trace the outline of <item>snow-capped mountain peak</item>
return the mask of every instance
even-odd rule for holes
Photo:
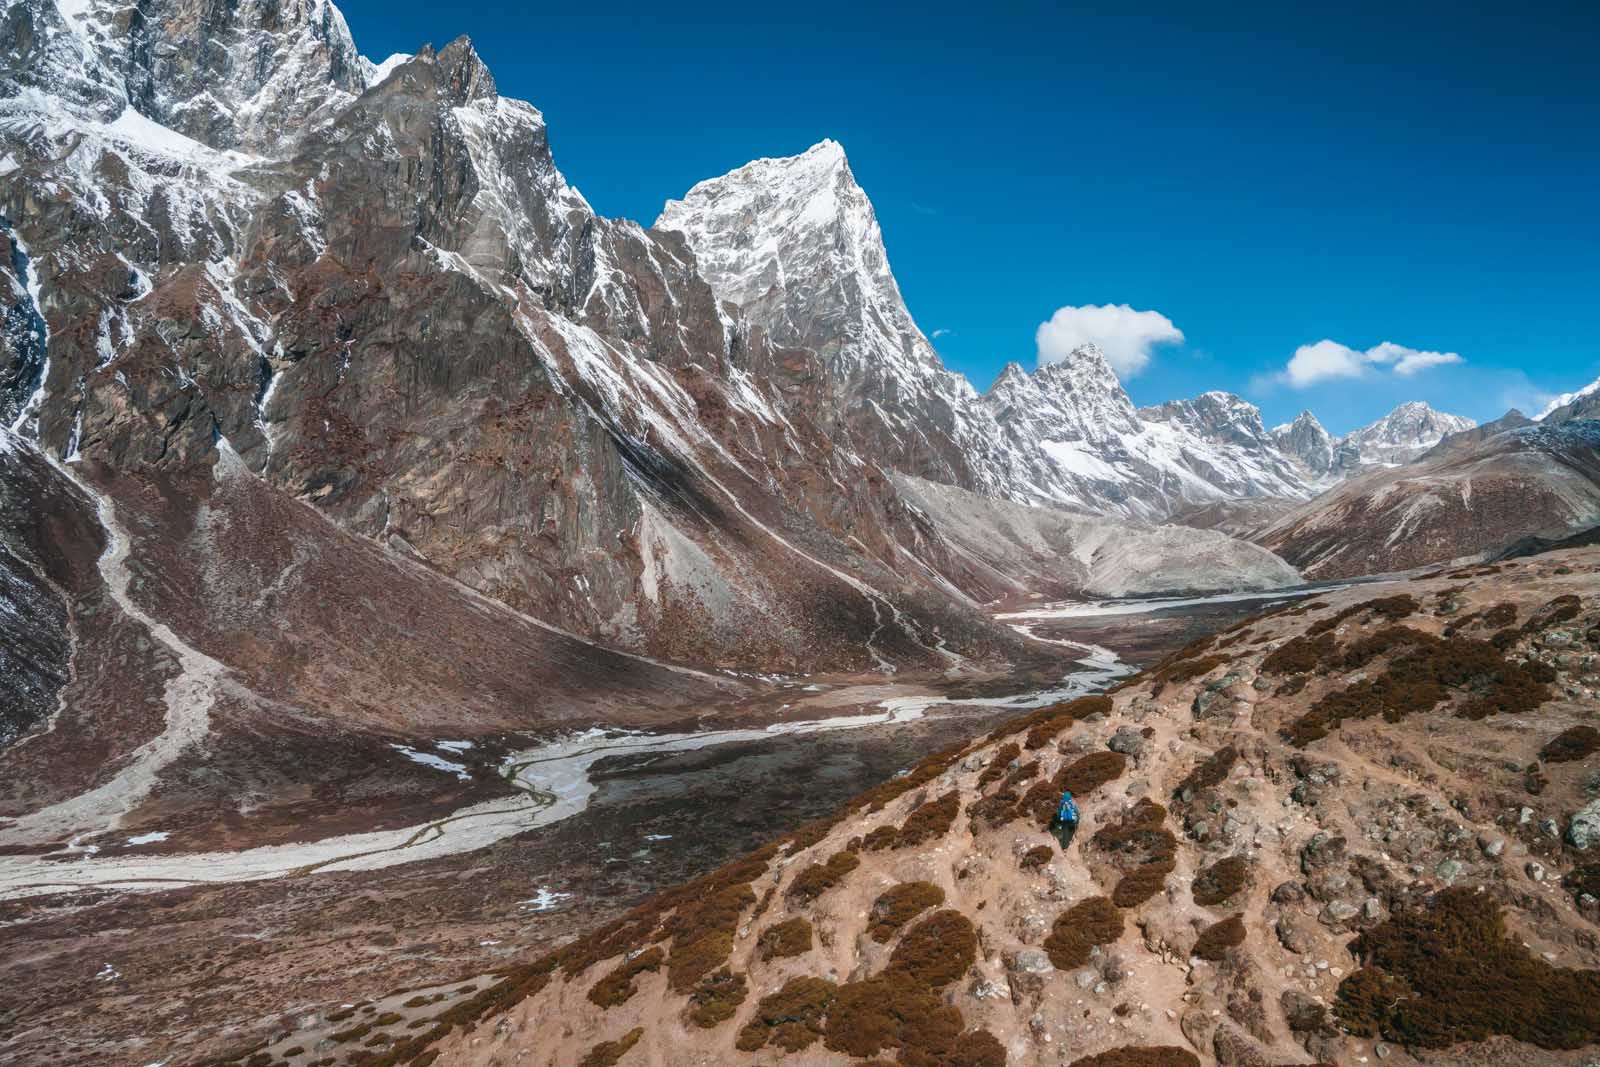
[[[1562,394],[1549,402],[1536,417],[1536,421],[1543,421],[1562,409],[1579,401],[1600,393],[1600,378],[1587,385],[1574,391]]]
[[[1475,427],[1476,420],[1436,411],[1423,401],[1410,401],[1402,404],[1378,421],[1354,431],[1341,439],[1341,445],[1356,456],[1360,465],[1405,463],[1418,457],[1439,443],[1445,436]]]

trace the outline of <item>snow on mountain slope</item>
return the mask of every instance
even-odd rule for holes
[[[1535,421],[1561,421],[1577,417],[1595,417],[1587,412],[1595,410],[1600,396],[1600,379],[1577,390],[1560,395],[1554,399],[1536,416]]]
[[[1351,452],[1361,466],[1402,464],[1417,458],[1436,445],[1447,435],[1469,429],[1477,425],[1473,419],[1438,412],[1424,402],[1412,401],[1401,405],[1376,422],[1352,432],[1341,439],[1340,445]]]
[[[1154,518],[1170,513],[1177,502],[1264,495],[1303,498],[1311,492],[1305,480],[1260,431],[1235,438],[1171,413],[1142,419],[1099,349],[1091,344],[1031,374],[1012,363],[980,398],[963,376],[948,371],[912,319],[894,280],[869,199],[854,179],[840,145],[825,140],[797,156],[760,160],[695,186],[680,200],[669,201],[655,226],[681,233],[716,294],[780,345],[809,347],[823,356],[833,405],[864,442],[864,450],[899,470],[1015,501],[1067,506],[1131,517]]]
[[[744,319],[779,347],[812,349],[826,367],[826,396],[807,413],[825,422],[841,417],[870,443],[870,452],[899,468],[968,484],[994,482],[982,451],[982,425],[971,408],[974,390],[963,376],[947,371],[907,310],[890,267],[872,205],[855,180],[841,146],[826,139],[795,157],[758,159],[723,176],[698,183],[680,200],[668,201],[654,227],[682,233],[694,253],[697,267],[721,300],[736,305]]]
[[[1327,475],[1335,469],[1339,456],[1338,443],[1310,410],[1303,410],[1292,422],[1274,427],[1269,433],[1281,451],[1297,461],[1308,471],[1315,475]]]

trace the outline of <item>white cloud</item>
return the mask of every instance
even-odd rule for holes
[[[936,340],[944,336],[949,335],[954,331],[948,328],[935,328],[931,334],[931,338]]]
[[[1327,338],[1315,343],[1297,348],[1281,375],[1281,379],[1298,388],[1303,388],[1326,381],[1364,378],[1386,368],[1399,377],[1411,377],[1422,371],[1434,367],[1465,362],[1459,354],[1452,352],[1422,351],[1386,341],[1361,352]]]
[[[1167,317],[1155,311],[1137,311],[1127,304],[1113,305],[1062,306],[1036,330],[1038,362],[1042,365],[1061,361],[1083,344],[1094,343],[1100,347],[1119,378],[1126,379],[1137,374],[1149,363],[1154,345],[1184,341],[1184,335]]]

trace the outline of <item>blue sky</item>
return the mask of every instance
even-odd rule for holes
[[[948,363],[985,388],[1007,359],[1034,365],[1037,329],[1060,308],[1119,304],[1163,315],[1184,340],[1152,346],[1144,369],[1124,379],[1138,403],[1226,387],[1261,404],[1270,425],[1309,406],[1339,432],[1414,397],[1482,420],[1595,380],[1600,365],[1600,5],[1228,5],[1054,7],[923,4],[693,5],[449,5],[348,0],[342,4],[361,50],[374,59],[468,33],[491,66],[502,94],[528,99],[545,112],[558,165],[601,212],[652,222],[664,200],[757,156],[794,154],[826,136],[839,140],[875,206],[905,299]],[[1136,349],[1151,319],[1098,315]],[[1318,349],[1290,381],[1284,371],[1298,349],[1326,339],[1344,350]],[[1384,341],[1441,357],[1405,361]]]

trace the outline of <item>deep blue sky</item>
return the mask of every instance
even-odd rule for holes
[[[545,112],[558,165],[602,213],[653,221],[664,200],[757,156],[794,154],[825,136],[840,141],[877,210],[896,275],[914,315],[951,365],[985,388],[1007,359],[1034,365],[1036,327],[1062,305],[1121,303],[1162,312],[1187,336],[1126,383],[1139,403],[1226,387],[1260,402],[1270,425],[1309,405],[1339,432],[1414,397],[1482,419],[1596,379],[1600,366],[1600,3],[1477,8],[1470,4],[1282,5],[1149,5],[1142,11],[1038,6],[818,4],[796,5],[553,5],[342,2],[360,49],[373,59],[470,34],[506,95],[528,99]],[[1385,341],[1464,357],[1402,381],[1386,370],[1298,389],[1274,380],[1297,347],[1327,338],[1361,350]]]

